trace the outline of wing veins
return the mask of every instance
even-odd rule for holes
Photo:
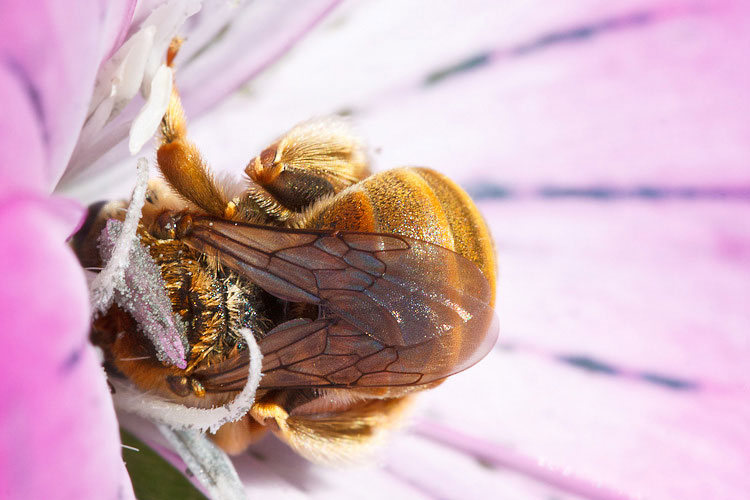
[[[325,386],[337,387],[417,385],[446,377],[476,361],[478,352],[460,351],[460,335],[467,335],[470,342],[480,345],[487,337],[485,333],[473,333],[469,325],[488,325],[488,287],[482,281],[481,269],[461,255],[433,244],[396,235],[340,231],[295,230],[221,221],[215,228],[207,217],[189,237],[195,241],[198,249],[214,250],[219,259],[226,254],[226,266],[242,275],[283,299],[311,303],[322,307],[318,321],[324,320],[330,310],[332,318],[321,327],[307,332],[300,330],[278,337],[273,345],[286,343],[265,353],[278,365],[265,371],[276,374],[266,387]],[[279,353],[291,347],[288,357],[294,359],[295,345],[313,335],[321,335],[322,349],[311,343],[308,352],[321,351],[285,365]],[[313,360],[308,370],[322,370],[351,355],[355,360],[320,375],[304,371],[304,366],[294,366]],[[250,362],[246,358],[235,365],[229,363],[224,373],[231,377]],[[231,386],[245,381],[245,376],[215,384],[218,388]],[[386,348],[394,350],[396,358],[377,360]],[[442,279],[445,266],[458,278]],[[335,238],[344,246],[324,243],[322,238]],[[374,361],[361,366],[374,371],[366,372],[356,366],[366,360]],[[363,353],[379,348],[361,357],[357,352]],[[313,361],[320,356],[320,364]]]

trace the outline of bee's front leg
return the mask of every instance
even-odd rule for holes
[[[193,203],[211,215],[223,217],[226,211],[229,200],[223,189],[218,185],[194,143],[187,138],[186,121],[177,86],[173,84],[170,101],[161,123],[161,144],[157,152],[157,160],[159,168],[170,185],[180,196]],[[179,48],[180,40],[174,39],[167,53],[167,64],[171,67]]]

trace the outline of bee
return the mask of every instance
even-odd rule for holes
[[[91,338],[103,351],[108,375],[125,379],[140,390],[191,407],[211,408],[231,401],[246,384],[249,357],[239,330],[250,329],[262,353],[262,376],[253,406],[243,418],[223,425],[211,438],[230,455],[240,453],[268,429],[308,459],[325,462],[358,455],[401,419],[413,395],[478,362],[491,349],[497,334],[492,326],[496,273],[494,249],[488,228],[469,196],[445,176],[426,168],[402,168],[371,174],[362,145],[339,121],[319,119],[296,126],[252,159],[245,169],[244,185],[237,190],[216,180],[194,144],[188,138],[180,97],[175,87],[162,123],[157,165],[166,182],[151,181],[138,231],[140,242],[157,265],[174,312],[184,325],[187,343],[185,368],[161,361],[132,314],[115,304],[93,322]],[[83,266],[102,266],[97,240],[107,219],[122,219],[123,201],[91,206],[89,218],[74,239],[74,248]]]

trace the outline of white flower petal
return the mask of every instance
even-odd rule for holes
[[[150,81],[155,78],[171,41],[176,35],[181,26],[185,23],[186,19],[200,11],[201,2],[194,0],[172,0],[156,8],[141,25],[143,30],[153,25],[156,29],[153,47],[146,66],[141,90],[147,98],[151,90]]]
[[[164,93],[166,86],[163,65],[169,44],[187,18],[200,10],[200,2],[193,0],[173,0],[158,7],[144,20],[139,30],[130,37],[100,69],[89,107],[88,117],[68,166],[68,175],[83,165],[87,165],[107,152],[121,140],[129,124],[131,135],[129,145],[130,154],[135,155],[150,138],[156,130],[154,114],[166,108],[169,92]],[[130,107],[126,113],[120,114],[136,96],[139,88],[147,101],[135,119],[141,121],[136,124],[131,121],[135,108]],[[64,191],[71,188],[67,179],[63,179],[57,189]],[[151,93],[161,91],[152,99]]]
[[[99,102],[98,106],[94,107],[92,112],[88,117],[82,129],[79,137],[78,144],[92,144],[98,141],[101,131],[110,119],[115,103],[116,97],[110,95]],[[78,151],[78,145],[75,150]]]
[[[114,82],[113,95],[115,91],[118,98],[119,109],[122,105],[121,102],[126,102],[133,98],[137,93],[144,79],[144,75],[146,66],[149,56],[153,54],[153,49],[154,37],[157,30],[153,27],[147,27],[134,36],[138,43],[128,52],[122,62],[118,67],[114,75]]]
[[[152,50],[156,28],[151,26],[137,32],[125,42],[109,60],[104,63],[98,74],[89,109],[89,116],[93,115],[96,110],[107,97],[129,96],[127,100],[134,96],[142,80],[148,56]],[[134,90],[132,83],[137,80]]]
[[[163,63],[157,71],[150,83],[150,90],[148,99],[131,124],[129,142],[129,150],[132,156],[137,154],[141,149],[153,136],[157,130],[162,118],[167,110],[173,85],[172,70]]]

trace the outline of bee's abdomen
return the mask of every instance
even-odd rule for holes
[[[477,208],[467,194],[448,178],[432,170],[424,168],[400,168],[376,174],[344,190],[326,204],[312,211],[306,227],[317,228],[331,228],[358,231],[392,233],[426,241],[450,249],[475,262],[485,275],[491,285],[494,303],[494,288],[496,275],[494,249],[489,231]]]

